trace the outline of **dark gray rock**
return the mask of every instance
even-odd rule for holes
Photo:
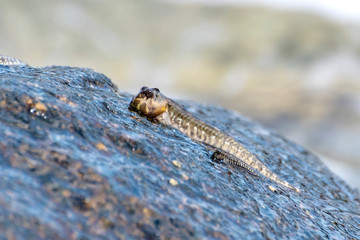
[[[326,168],[317,157],[301,147],[235,113],[222,108],[183,102],[186,108],[202,119],[217,126],[231,135],[243,144],[272,170],[293,185],[300,188],[302,192],[297,193],[268,180],[250,175],[238,168],[215,164],[210,160],[211,152],[204,146],[194,142],[176,130],[149,121],[128,110],[131,95],[119,92],[112,82],[105,76],[88,69],[55,66],[42,68],[1,66],[0,71],[0,192],[0,238],[13,239],[217,239],[358,239],[360,235],[360,198],[358,193]],[[272,192],[270,185],[278,189]]]

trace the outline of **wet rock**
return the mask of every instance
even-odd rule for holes
[[[176,130],[148,121],[127,109],[132,96],[118,91],[115,85],[105,76],[88,69],[55,66],[42,68],[1,66],[0,74],[0,238],[17,239],[200,239],[240,239],[245,236],[249,239],[310,238],[355,239],[360,237],[360,197],[358,192],[350,187],[326,168],[318,158],[303,148],[243,117],[236,113],[218,107],[182,102],[189,111],[233,136],[245,146],[278,175],[301,189],[301,193],[297,193],[268,180],[250,175],[238,168],[216,164],[211,161],[211,152],[204,146],[194,142]]]

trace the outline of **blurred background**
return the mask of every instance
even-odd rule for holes
[[[275,0],[263,1],[221,0],[134,0],[42,1],[38,0],[26,1],[13,0],[3,2],[0,11],[0,53],[21,59],[33,66],[66,65],[91,68],[108,76],[118,85],[120,91],[137,93],[141,86],[158,87],[169,97],[205,102],[236,110],[258,122],[277,131],[314,152],[334,171],[354,187],[360,188],[360,7],[348,0],[328,2],[323,0],[303,1],[285,1]]]

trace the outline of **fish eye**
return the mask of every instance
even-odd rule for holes
[[[148,98],[152,98],[154,94],[153,93],[149,88],[148,90],[144,91],[145,96]]]
[[[140,89],[140,91],[144,91],[149,87],[144,86]]]

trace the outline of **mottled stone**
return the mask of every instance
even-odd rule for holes
[[[360,198],[358,193],[326,168],[318,158],[305,149],[272,132],[234,112],[218,107],[182,102],[187,110],[231,135],[253,153],[273,171],[291,183],[300,187],[303,192],[299,193],[281,187],[268,180],[251,175],[236,167],[226,166],[212,162],[211,153],[205,146],[194,142],[178,131],[147,120],[127,110],[132,95],[118,91],[115,85],[105,76],[88,69],[56,66],[41,68],[34,68],[27,66],[0,66],[0,238],[21,239],[204,239],[252,239],[310,238],[355,239],[360,235]]]

